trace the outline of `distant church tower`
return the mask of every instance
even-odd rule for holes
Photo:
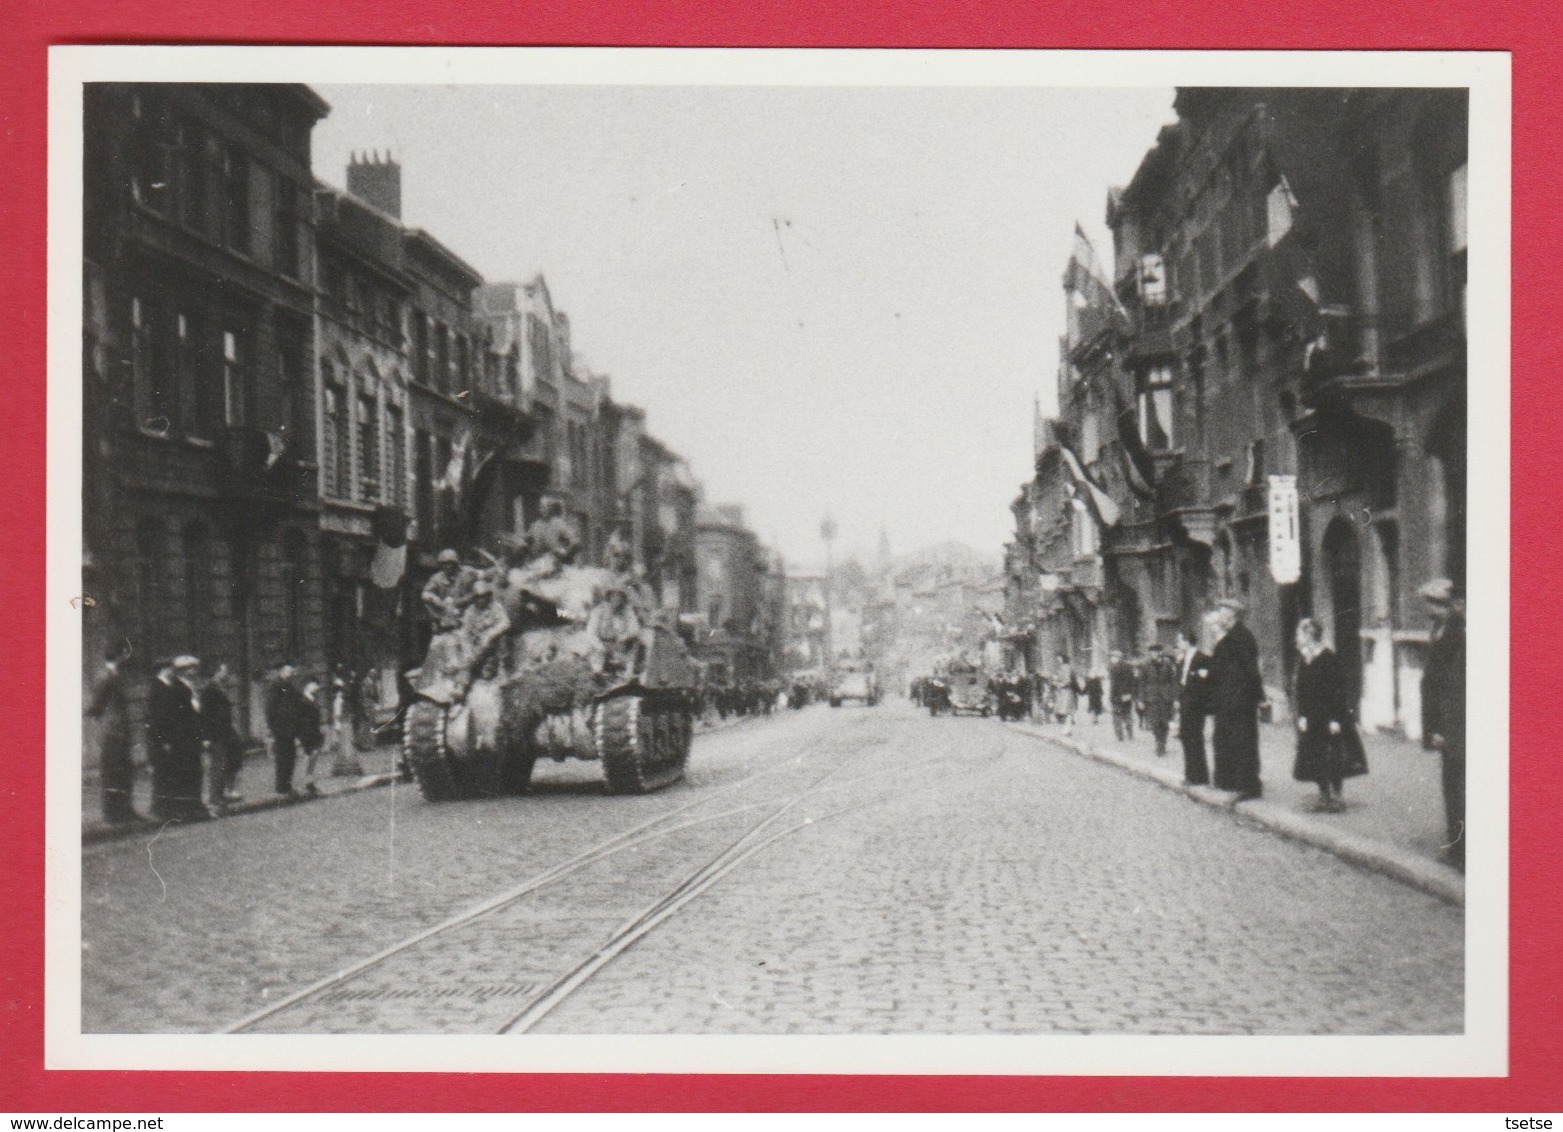
[[[889,537],[886,528],[882,525],[879,535],[878,560],[877,564],[880,570],[887,569],[891,563],[891,549]]]

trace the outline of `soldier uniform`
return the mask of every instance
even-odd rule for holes
[[[439,555],[440,568],[429,580],[422,592],[422,599],[438,633],[460,628],[462,621],[462,611],[471,597],[477,578],[475,571],[461,564],[454,550],[444,550]]]

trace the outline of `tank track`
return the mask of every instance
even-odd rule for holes
[[[420,699],[408,707],[403,726],[403,741],[405,760],[426,800],[433,802],[453,800],[463,795],[452,767],[445,744],[446,709],[441,705]]]
[[[663,788],[681,779],[685,773],[693,725],[683,702],[631,693],[606,700],[597,705],[595,720],[596,745],[610,792],[617,794],[640,794]]]

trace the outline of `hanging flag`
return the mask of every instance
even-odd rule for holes
[[[1140,435],[1136,411],[1132,404],[1126,404],[1122,392],[1115,381],[1112,386],[1120,451],[1126,479],[1133,491],[1145,498],[1153,498],[1155,494],[1155,471],[1154,462]]]
[[[1112,314],[1126,323],[1131,321],[1128,312],[1119,299],[1098,257],[1093,245],[1077,221],[1074,231],[1074,241],[1070,263],[1066,271],[1066,289],[1073,295],[1072,304],[1084,311],[1089,310]]]
[[[1067,446],[1060,447],[1072,477],[1084,492],[1084,496],[1103,527],[1111,527],[1117,524],[1121,516],[1120,508],[1112,498],[1089,478],[1075,453]]]
[[[437,490],[449,492],[459,498],[466,485],[467,469],[471,444],[471,433],[463,431],[456,438],[453,443],[451,456],[442,474],[435,484]]]

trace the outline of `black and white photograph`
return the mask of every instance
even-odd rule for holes
[[[778,1069],[832,1072],[1502,1073],[1506,1001],[1508,65],[1483,54],[660,51],[66,48],[53,58],[51,381],[51,561],[77,598],[50,607],[50,1055],[60,1067]]]

